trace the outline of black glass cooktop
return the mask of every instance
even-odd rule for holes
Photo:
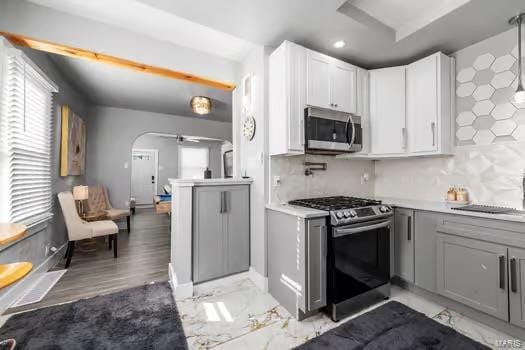
[[[293,200],[289,202],[290,205],[294,205],[306,207],[316,209],[328,211],[332,211],[336,210],[358,208],[375,205],[381,204],[381,201],[353,197],[337,196],[333,196],[331,197],[327,197],[304,199]]]

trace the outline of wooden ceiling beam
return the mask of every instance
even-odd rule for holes
[[[12,43],[17,46],[26,47],[50,53],[97,62],[118,67],[129,69],[141,72],[184,81],[218,89],[229,91],[235,90],[235,84],[215,80],[165,68],[154,66],[101,53],[42,40],[7,32],[0,32],[0,35],[5,37]]]

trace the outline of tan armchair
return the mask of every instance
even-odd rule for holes
[[[71,192],[62,192],[58,194],[59,202],[63,213],[68,235],[68,245],[66,255],[67,259],[65,268],[68,268],[71,262],[75,246],[75,242],[79,240],[92,238],[102,236],[109,236],[110,242],[113,241],[114,257],[117,258],[117,242],[118,226],[112,221],[108,220],[89,222],[82,220],[78,214],[73,196]]]
[[[94,186],[89,186],[88,191],[89,194],[87,202],[87,215],[99,213],[104,212],[107,218],[107,219],[116,221],[126,219],[127,223],[127,227],[128,235],[130,232],[130,217],[131,213],[129,209],[119,209],[113,208],[109,200],[107,190],[104,186],[100,185],[96,185]]]

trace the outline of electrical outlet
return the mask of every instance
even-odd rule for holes
[[[280,176],[274,176],[273,179],[273,186],[276,187],[280,186],[281,185],[281,181]]]
[[[361,184],[365,184],[369,182],[370,178],[370,177],[369,173],[365,172],[361,175]]]

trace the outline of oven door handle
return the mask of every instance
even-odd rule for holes
[[[358,227],[353,228],[341,229],[335,229],[334,232],[334,237],[339,237],[354,234],[377,229],[390,226],[391,224],[391,220],[387,220],[376,224]]]

